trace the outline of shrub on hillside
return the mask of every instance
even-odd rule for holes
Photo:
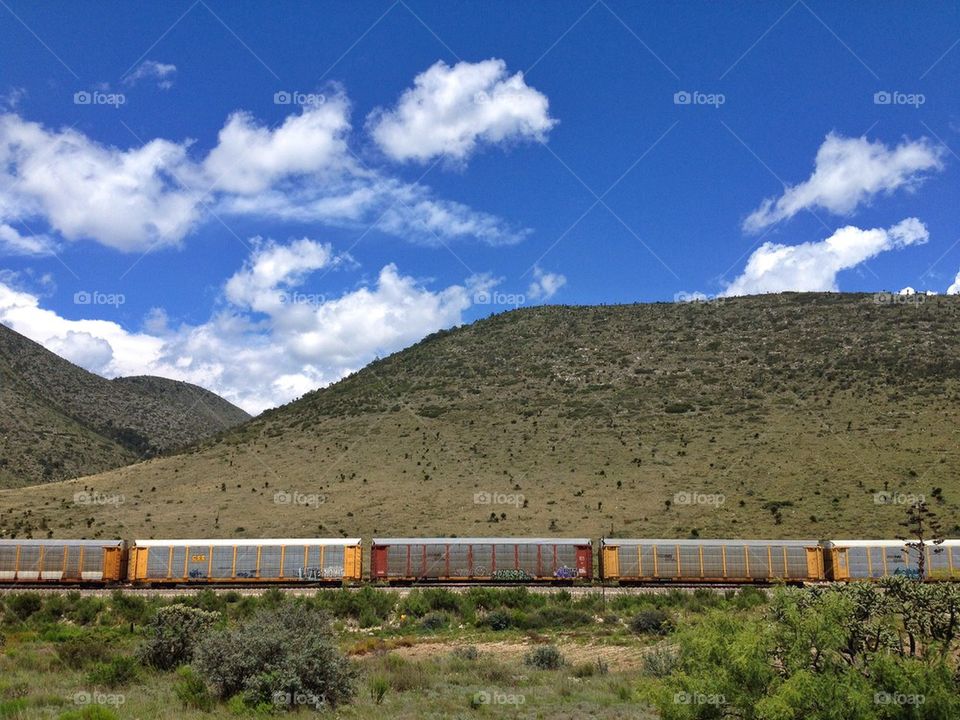
[[[630,620],[629,624],[632,631],[639,634],[643,634],[664,635],[668,633],[672,626],[669,614],[664,610],[657,608],[652,608],[641,611]]]
[[[536,668],[550,670],[557,669],[564,664],[564,660],[563,656],[556,646],[551,645],[539,646],[526,656],[524,662],[526,664]]]
[[[16,619],[25,620],[42,609],[43,603],[41,596],[37,593],[33,592],[27,592],[13,594],[7,599],[6,608]]]
[[[219,614],[180,604],[176,604],[160,608],[150,626],[150,637],[140,650],[139,656],[143,663],[162,670],[169,670],[188,663],[192,660],[195,648],[203,636],[219,618]]]
[[[192,668],[184,665],[177,670],[177,679],[174,685],[174,691],[177,697],[185,708],[194,709],[208,712],[213,708],[214,700],[202,677]]]
[[[430,631],[436,631],[447,627],[450,622],[449,616],[443,612],[431,612],[424,616],[420,622],[420,626],[423,630]]]
[[[137,678],[139,671],[139,667],[135,658],[124,656],[117,656],[106,662],[100,662],[93,666],[88,675],[88,681],[93,685],[113,688],[127,684]]]
[[[82,669],[91,663],[105,661],[109,656],[109,649],[107,645],[101,638],[82,635],[77,637],[68,638],[57,645],[57,654],[62,664],[71,669]]]
[[[495,610],[486,614],[482,619],[477,622],[478,626],[484,626],[496,631],[501,631],[510,628],[513,623],[513,619],[508,612],[501,610]]]
[[[246,703],[253,706],[264,703],[283,704],[284,700],[320,707],[333,707],[350,700],[354,692],[355,670],[335,646],[327,613],[303,602],[277,609],[263,608],[236,627],[212,632],[206,635],[196,649],[194,665],[221,699],[242,695]]]

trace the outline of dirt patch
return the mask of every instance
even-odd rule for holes
[[[612,671],[629,671],[639,667],[646,652],[646,648],[599,645],[587,645],[560,641],[556,644],[569,664],[592,663],[602,659]],[[491,656],[499,660],[517,661],[538,645],[532,642],[502,642],[482,642],[473,644],[481,654]],[[449,642],[422,642],[409,647],[399,647],[392,649],[396,654],[411,660],[420,660],[451,653],[460,646],[465,648],[466,644]]]

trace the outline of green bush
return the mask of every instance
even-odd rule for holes
[[[630,629],[635,633],[642,634],[664,635],[668,633],[672,626],[669,613],[656,607],[651,609],[643,610],[633,617],[629,622]]]
[[[213,708],[214,700],[204,680],[198,675],[194,669],[188,666],[184,666],[177,669],[177,678],[174,684],[174,692],[184,708],[201,710],[207,712]]]
[[[144,664],[163,670],[169,670],[181,665],[189,663],[192,659],[195,648],[205,632],[219,620],[220,614],[180,604],[175,604],[159,609],[150,626],[150,637],[139,651],[139,657]]]
[[[327,610],[334,616],[342,618],[364,619],[368,624],[360,623],[366,627],[376,625],[387,619],[396,606],[396,598],[394,593],[380,591],[366,585],[360,591],[354,591],[343,589],[332,591],[322,591],[318,596],[317,600],[320,606]]]
[[[266,703],[299,702],[302,697],[310,705],[332,707],[348,701],[354,693],[355,670],[337,648],[333,638],[327,614],[308,603],[297,602],[278,609],[262,608],[238,626],[208,633],[201,641],[195,652],[194,665],[220,698],[225,699],[241,694],[246,704],[254,706]]]
[[[96,621],[104,607],[104,602],[99,598],[91,596],[81,596],[77,594],[75,601],[70,603],[70,607],[66,610],[66,617],[72,621],[80,625],[91,625]]]
[[[526,656],[524,660],[525,664],[540,669],[550,670],[557,669],[564,664],[564,660],[563,656],[557,647],[552,645],[539,646]]]
[[[447,627],[450,623],[450,616],[443,612],[432,612],[423,617],[420,623],[420,627],[424,630],[429,631],[436,631]]]
[[[402,615],[417,618],[421,618],[431,611],[430,605],[422,591],[418,590],[413,590],[401,599],[397,607],[397,612]]]
[[[147,599],[141,596],[124,593],[120,590],[117,590],[112,594],[110,603],[113,613],[121,620],[128,623],[140,623],[144,622],[148,614],[149,606]]]
[[[696,717],[725,717],[821,720],[933,720],[960,717],[960,695],[957,691],[959,639],[953,619],[960,617],[960,589],[955,585],[918,583],[905,579],[895,579],[874,585],[863,583],[806,589],[778,589],[762,613],[736,613],[723,608],[710,611],[699,621],[682,627],[676,635],[675,657],[653,674],[660,677],[643,686],[644,698],[655,706],[663,720],[687,720],[692,717],[690,702],[677,702],[677,697],[696,697],[701,711]]]
[[[95,686],[118,687],[126,684],[137,678],[139,669],[138,664],[135,658],[124,656],[117,656],[106,662],[97,663],[88,674],[88,682]]]
[[[652,677],[661,678],[669,676],[677,667],[679,660],[678,648],[672,647],[657,646],[648,651],[643,657],[642,662],[642,667],[644,672]]]
[[[9,596],[6,602],[6,607],[14,617],[22,621],[27,619],[42,609],[43,605],[43,601],[39,593],[31,592],[17,593]]]
[[[477,625],[485,626],[496,631],[501,631],[510,628],[513,623],[513,619],[508,612],[501,610],[495,610],[490,612],[479,621]]]
[[[425,598],[431,610],[436,611],[443,611],[458,614],[461,612],[461,607],[463,602],[461,594],[444,588],[432,588],[424,591]]]
[[[110,651],[103,639],[85,634],[67,639],[58,645],[57,654],[62,664],[71,669],[82,669],[94,662],[103,662],[109,657]]]

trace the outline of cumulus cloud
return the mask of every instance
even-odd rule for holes
[[[326,224],[363,230],[375,223],[379,231],[416,242],[439,244],[470,237],[493,245],[517,242],[529,232],[492,215],[438,197],[425,185],[408,183],[360,165],[348,148],[350,102],[342,94],[330,93],[323,103],[307,104],[273,130],[243,111],[229,116],[213,148],[201,159],[191,157],[191,141],[175,142],[158,138],[128,149],[106,146],[73,129],[53,130],[10,113],[0,115],[0,227],[4,228],[0,249],[38,255],[46,247],[45,234],[29,236],[11,232],[14,222],[43,223],[43,233],[54,233],[69,241],[91,240],[122,251],[143,251],[156,247],[177,246],[203,221],[208,205],[217,213]]]
[[[830,132],[817,152],[813,174],[804,182],[786,187],[782,196],[765,199],[760,207],[749,215],[744,222],[744,229],[749,232],[758,232],[805,209],[824,209],[836,215],[849,215],[861,204],[870,201],[877,193],[891,193],[899,188],[913,189],[922,181],[925,171],[942,169],[942,149],[933,145],[925,138],[915,141],[905,141],[895,147],[889,148],[880,141],[872,142],[863,137],[849,138]]]
[[[882,252],[927,242],[929,235],[926,226],[916,218],[908,218],[889,228],[862,229],[852,226],[843,227],[825,240],[790,246],[768,242],[760,246],[748,259],[744,272],[727,287],[722,295],[733,296],[790,291],[838,291],[837,276],[839,272],[852,268]]]
[[[527,290],[526,296],[535,301],[545,301],[550,299],[567,283],[567,279],[563,274],[547,272],[536,266],[533,271],[533,280]]]
[[[303,238],[286,245],[280,245],[270,240],[265,242],[259,238],[253,238],[254,250],[242,268],[227,281],[225,291],[227,299],[236,306],[262,312],[272,311],[286,300],[285,291],[291,288],[298,287],[309,274],[337,262],[331,245]]]
[[[288,116],[281,126],[272,130],[258,123],[250,114],[242,112],[232,114],[219,134],[217,145],[206,158],[204,167],[215,188],[235,193],[248,195],[262,192],[287,176],[305,175],[340,170],[346,162],[347,150],[345,135],[350,128],[348,103],[344,97],[337,96],[322,104],[307,106],[302,114]]]
[[[80,332],[69,330],[62,336],[57,336],[49,340],[48,349],[73,363],[93,372],[102,373],[108,369],[113,356],[113,351],[109,342],[88,332]]]
[[[947,295],[960,295],[960,273],[959,271],[952,284],[949,286],[946,292]]]
[[[441,156],[454,161],[464,162],[480,143],[494,144],[509,141],[542,140],[557,122],[549,116],[547,97],[526,84],[521,72],[508,76],[505,62],[498,58],[475,63],[461,62],[451,67],[440,61],[415,78],[413,87],[405,91],[392,110],[377,109],[368,117],[368,125],[373,138],[386,155],[395,160],[425,162]]]
[[[471,306],[472,281],[433,291],[389,263],[382,268],[374,281],[330,298],[304,287],[312,271],[332,266],[343,259],[329,245],[306,238],[283,244],[258,239],[244,265],[224,284],[223,305],[204,324],[173,326],[163,310],[155,308],[147,315],[139,332],[128,331],[116,322],[104,320],[69,320],[41,306],[40,296],[13,286],[15,278],[0,275],[0,321],[87,369],[109,376],[152,374],[196,383],[255,413],[291,400],[305,392],[335,381],[367,364],[376,356],[396,351],[439,329],[462,323],[462,313]]]
[[[0,191],[0,221],[41,218],[68,240],[94,239],[107,246],[122,250],[145,249],[154,243],[177,244],[199,218],[199,191],[184,190],[174,178],[188,170],[186,146],[162,140],[153,140],[138,148],[123,150],[102,145],[75,130],[49,131],[37,123],[25,121],[15,114],[0,115],[0,176],[6,187]]]
[[[177,69],[175,65],[162,63],[152,60],[145,60],[130,73],[123,78],[123,85],[132,86],[145,79],[151,80],[155,80],[158,88],[166,90],[173,86],[173,79]]]

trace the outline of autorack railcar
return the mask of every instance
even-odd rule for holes
[[[185,539],[135,540],[130,549],[127,577],[131,582],[144,584],[191,583],[320,583],[362,579],[362,554],[360,538],[344,538],[330,539],[309,538],[305,539]]]
[[[600,547],[600,580],[627,583],[655,582],[712,583],[728,582],[747,583],[762,583],[779,580],[790,582],[819,581],[825,579],[823,551],[817,541],[661,539],[627,539],[603,538]]]
[[[4,539],[0,539],[0,582],[20,583],[95,584],[116,583],[124,579],[126,544],[121,540]]]
[[[920,580],[920,541],[890,540],[832,540],[824,543],[826,561],[830,579],[837,581],[860,580],[872,580],[893,576],[905,576]],[[927,541],[923,545],[924,561],[924,580],[960,579],[960,540],[949,539],[939,543]]]
[[[371,548],[370,579],[396,582],[437,581],[465,582],[474,581],[496,581],[505,582],[590,580],[593,573],[592,541],[587,538],[374,538]]]

